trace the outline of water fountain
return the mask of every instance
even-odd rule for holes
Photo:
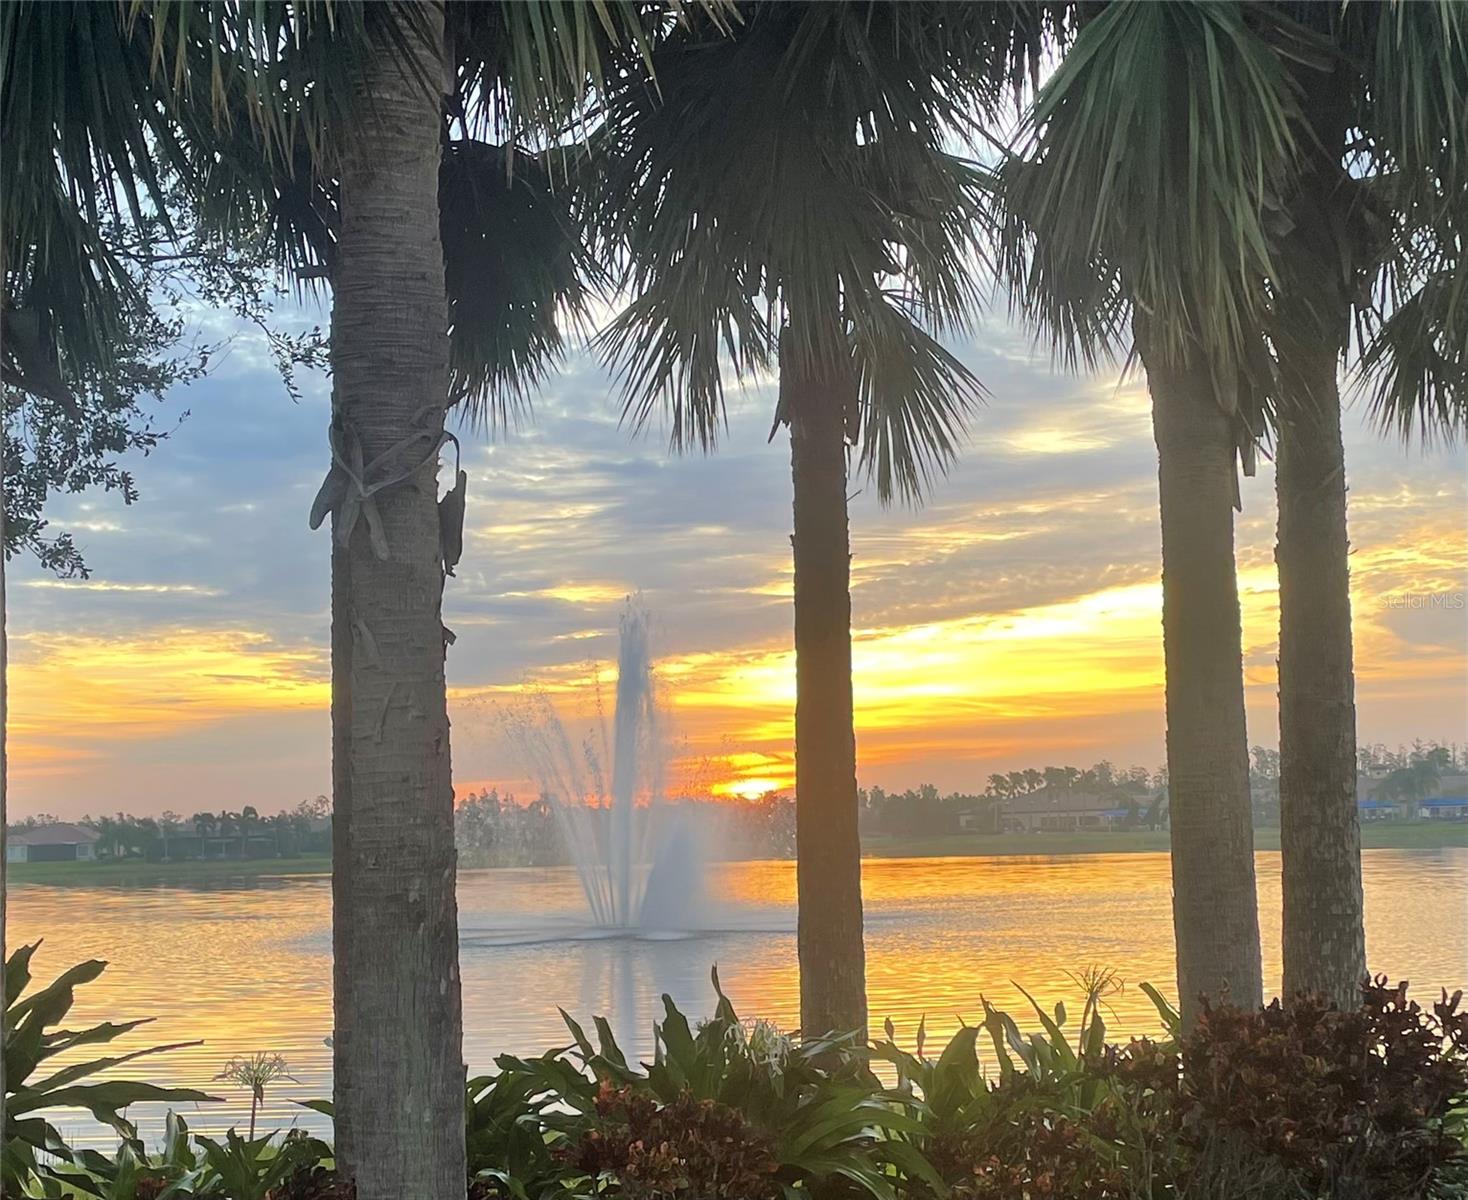
[[[589,740],[578,753],[553,707],[543,695],[501,714],[505,731],[537,779],[556,816],[569,855],[579,877],[593,925],[601,930],[635,936],[664,936],[703,929],[706,924],[706,864],[701,825],[685,807],[669,804],[663,796],[664,753],[649,644],[648,616],[638,605],[630,601],[621,619],[615,703],[610,740],[602,724],[599,748]],[[612,772],[608,788],[602,764],[610,757]]]

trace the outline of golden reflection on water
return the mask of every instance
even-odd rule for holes
[[[247,1119],[248,1098],[211,1081],[227,1058],[261,1049],[283,1053],[299,1082],[272,1090],[261,1118],[264,1128],[322,1124],[290,1101],[330,1094],[330,888],[325,877],[263,880],[229,888],[13,886],[9,907],[10,945],[45,938],[34,972],[43,981],[83,958],[104,958],[112,964],[100,980],[79,990],[69,1023],[152,1016],[156,1022],[128,1038],[132,1046],[202,1039],[204,1044],[128,1065],[131,1076],[213,1091],[228,1103],[184,1108],[193,1127],[212,1132]],[[1145,980],[1173,992],[1169,862],[1164,853],[1083,856],[868,860],[864,863],[869,993],[874,1031],[889,1016],[907,1045],[923,1017],[935,1042],[978,1015],[981,995],[1022,1016],[1021,985],[1048,1007],[1063,999],[1073,1012],[1080,991],[1073,974],[1095,968],[1117,970],[1126,986],[1109,998],[1108,1023],[1119,1036],[1157,1032],[1155,1013],[1135,984]],[[566,869],[463,872],[460,879],[466,1058],[472,1074],[488,1071],[499,1053],[532,1054],[566,1042],[557,1005],[581,1016],[606,1013],[625,1048],[646,1058],[664,991],[685,1011],[701,1016],[712,1010],[711,967],[742,1015],[765,1017],[788,1029],[799,1019],[793,921],[795,878],[792,862],[726,863],[715,868],[714,892],[726,905],[722,932],[679,940],[584,939],[583,895],[573,873]],[[1373,970],[1412,980],[1420,997],[1468,985],[1468,849],[1368,852],[1364,856],[1369,954]],[[1279,985],[1279,857],[1257,856],[1267,986]],[[148,1139],[161,1132],[161,1109],[134,1113]],[[72,1130],[94,1128],[78,1113]]]

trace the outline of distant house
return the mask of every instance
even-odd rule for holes
[[[1395,820],[1415,815],[1414,807],[1401,797],[1394,795],[1386,785],[1386,776],[1357,775],[1357,802],[1359,819],[1363,821]]]
[[[1468,819],[1468,774],[1443,775],[1431,789],[1431,794],[1420,799],[1403,797],[1394,790],[1390,776],[1357,776],[1358,811],[1363,821],[1390,819]]]
[[[1468,819],[1468,775],[1455,773],[1442,775],[1432,795],[1420,803],[1420,816],[1430,819]]]
[[[970,808],[959,811],[956,816],[959,831],[972,833],[976,832],[985,833],[994,831],[998,817],[992,805],[979,808]]]
[[[6,858],[8,863],[82,861],[92,861],[95,857],[95,844],[99,839],[99,834],[90,828],[68,823],[57,823],[7,833]]]
[[[1005,831],[1022,832],[1108,830],[1118,827],[1137,809],[1137,799],[1117,790],[1102,794],[1062,788],[1044,787],[1035,791],[1005,799],[1001,809],[1002,826]]]
[[[1359,799],[1358,804],[1358,813],[1361,820],[1366,821],[1396,819],[1411,815],[1408,810],[1412,807],[1403,801],[1380,799]]]

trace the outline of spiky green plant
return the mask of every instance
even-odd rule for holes
[[[72,1164],[78,1156],[49,1118],[55,1109],[81,1109],[117,1132],[124,1141],[138,1147],[136,1127],[123,1115],[130,1105],[148,1101],[169,1103],[208,1102],[220,1099],[195,1089],[170,1087],[118,1078],[94,1078],[140,1058],[201,1044],[197,1041],[165,1044],[84,1061],[40,1073],[48,1062],[76,1048],[108,1043],[152,1021],[151,1017],[117,1023],[105,1022],[77,1031],[62,1025],[75,1000],[76,988],[98,979],[108,964],[95,959],[73,966],[44,987],[31,988],[31,961],[41,942],[17,948],[6,963],[4,1023],[5,1093],[3,1160],[0,1177],[7,1193],[24,1194],[27,1187],[55,1174],[54,1163]]]

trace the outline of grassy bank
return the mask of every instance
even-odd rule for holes
[[[970,834],[924,838],[870,837],[863,841],[863,854],[868,857],[921,857],[1039,855],[1064,855],[1105,853],[1166,852],[1169,848],[1169,833],[1142,830],[1123,832],[1062,832],[1027,834]],[[1361,829],[1364,849],[1428,849],[1468,846],[1468,823],[1418,820],[1366,822]],[[1279,829],[1263,828],[1254,831],[1257,850],[1279,850]]]
[[[144,886],[176,882],[187,883],[254,879],[276,876],[322,875],[330,873],[331,860],[329,855],[304,855],[297,858],[236,860],[193,860],[154,862],[137,859],[113,862],[11,863],[8,868],[8,882],[13,885],[30,883],[64,885],[127,885]]]

